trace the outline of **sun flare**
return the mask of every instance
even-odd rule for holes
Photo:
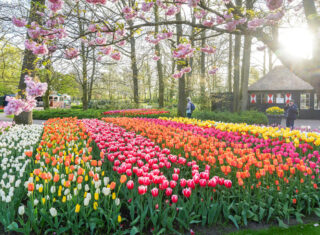
[[[288,29],[282,29],[279,33],[279,40],[282,46],[284,53],[289,54],[287,55],[292,56],[300,58],[311,58],[312,56],[313,35],[312,34],[308,29],[302,28],[292,28]]]

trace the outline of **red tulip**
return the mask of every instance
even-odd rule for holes
[[[127,183],[127,187],[130,191],[131,190],[134,188],[134,182],[131,180],[130,179]]]
[[[174,173],[176,174],[180,174],[180,168],[174,168]]]
[[[224,183],[224,178],[219,178],[218,183],[220,184],[218,185],[223,185]]]
[[[171,188],[175,188],[177,184],[177,182],[173,180],[170,181],[170,186]]]
[[[172,174],[172,179],[176,181],[178,181],[179,177],[179,175],[177,174]]]
[[[186,189],[182,189],[184,190],[182,191],[185,197],[189,198],[191,195],[191,188],[184,188]]]
[[[186,186],[187,182],[183,177],[181,180],[180,178],[180,186],[184,188]]]
[[[140,185],[138,188],[138,192],[140,195],[144,195],[147,191],[147,186]]]
[[[200,179],[199,183],[201,187],[205,187],[207,183],[206,179]]]
[[[172,188],[168,187],[166,190],[165,194],[167,195],[165,196],[170,196],[172,193]]]
[[[126,172],[126,173],[128,176],[132,176],[132,170],[131,169],[127,169]]]
[[[188,187],[193,188],[195,188],[195,185],[194,180],[190,179],[188,181],[187,179],[187,183]]]
[[[162,183],[163,188],[166,189],[169,185],[169,181],[167,180],[163,180]]]
[[[177,195],[173,195],[172,194],[171,199],[173,203],[177,203],[178,199],[178,196]]]
[[[151,193],[153,197],[157,197],[159,192],[158,189],[159,188],[153,188],[151,191]]]
[[[213,178],[209,180],[208,185],[208,186],[212,187],[216,187],[217,183],[217,181]]]
[[[232,181],[230,180],[226,180],[225,179],[224,184],[226,188],[231,188],[232,184]]]

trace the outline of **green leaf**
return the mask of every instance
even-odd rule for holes
[[[8,230],[13,231],[18,231],[19,227],[17,223],[16,222],[12,222],[7,228]]]
[[[264,216],[265,210],[264,208],[260,207],[259,216],[259,220],[262,220]]]
[[[299,223],[303,224],[303,219],[302,221],[303,214],[302,214],[298,212],[295,213],[296,219]]]
[[[130,231],[130,235],[134,235],[138,233],[139,233],[139,232],[138,228],[134,226],[134,228],[133,226],[131,230]]]
[[[278,216],[277,218],[279,225],[279,227],[284,228],[288,228],[288,224],[287,226]]]
[[[234,224],[237,228],[238,230],[239,228],[238,224],[235,218],[231,215],[228,216],[228,217]]]
[[[242,211],[241,215],[242,214],[243,221],[245,226],[247,226],[247,211],[246,210],[242,210]]]
[[[320,208],[314,208],[314,212],[319,218],[320,216]]]
[[[130,223],[130,226],[133,226],[139,221],[140,217],[139,215],[137,218]]]
[[[269,212],[267,220],[268,222],[271,217],[274,211],[274,209],[275,208],[271,207],[269,208]]]

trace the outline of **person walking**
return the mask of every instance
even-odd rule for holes
[[[286,104],[285,109],[286,123],[286,127],[288,127],[292,129],[294,128],[294,120],[295,120],[298,113],[298,107],[294,104],[294,100],[290,100],[288,104]]]
[[[191,118],[192,114],[192,113],[195,109],[195,105],[191,102],[191,98],[189,96],[187,99],[187,106],[186,113],[188,118]]]

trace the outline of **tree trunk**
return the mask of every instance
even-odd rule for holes
[[[242,79],[241,78],[242,83],[241,100],[241,110],[243,111],[247,110],[248,98],[248,84],[250,68],[251,48],[252,41],[252,37],[248,35],[246,35],[244,41],[243,57],[242,64],[242,69],[241,73]]]
[[[175,78],[174,79],[171,75],[170,79],[171,77],[171,83],[169,96],[172,101],[174,94],[174,89],[176,81]],[[175,70],[175,62],[173,58],[172,57],[172,61],[171,74],[174,74]]]
[[[248,85],[250,69],[251,49],[252,40],[252,36],[248,35],[245,35],[244,40],[243,58],[242,61],[241,80],[241,111],[243,111],[247,110],[248,100]],[[247,9],[252,9],[253,7],[253,0],[246,0],[246,5]]]
[[[36,66],[35,62],[37,57],[37,56],[32,53],[32,51],[25,49],[24,54],[21,71],[19,84],[18,89],[19,89],[19,93],[18,93],[21,98],[24,98],[23,90],[25,90],[26,89],[26,85],[24,81],[26,75],[30,74],[29,73],[33,74]],[[44,8],[45,0],[31,0],[30,5],[30,11],[29,15],[28,24],[30,26],[31,22],[36,22],[41,25],[42,23],[42,17],[36,12],[43,12]],[[17,124],[32,124],[33,120],[32,119],[32,111],[30,112],[23,112],[19,115],[18,116],[14,116],[14,122]],[[26,38],[30,39],[28,32]]]
[[[160,48],[159,44],[156,44],[155,47],[156,54],[161,58],[157,61],[158,83],[159,81],[159,107],[162,108],[164,107],[164,86],[163,75],[163,71],[161,57]],[[159,21],[159,16],[158,7],[156,3],[155,6],[154,10],[155,18],[155,23],[158,23]],[[155,27],[155,34],[156,36],[159,32],[159,27],[157,24]]]
[[[89,85],[88,98],[88,103],[90,103],[92,98],[92,93],[94,80],[95,76],[96,68],[95,50],[95,47],[93,50],[93,65],[92,72]]]
[[[234,73],[233,92],[233,112],[238,112],[239,110],[240,91],[240,58],[241,40],[241,35],[236,35],[235,38],[234,60]]]
[[[186,98],[185,85],[185,75],[183,75],[180,79],[179,77],[178,90],[178,116],[185,117],[186,115],[186,108],[187,102]],[[177,24],[176,28],[177,36],[177,46],[180,42],[180,40],[182,36],[183,30],[182,31],[182,26],[181,24]],[[180,11],[177,15],[176,13],[176,19],[177,21],[181,21],[181,13]],[[176,68],[180,71],[182,69],[182,65],[178,64]]]
[[[206,70],[206,65],[205,67],[206,59],[206,54],[203,52],[201,52],[200,63],[200,74],[201,72],[200,79],[200,97],[201,103],[204,107],[206,102],[205,86]],[[205,36],[206,38],[206,33],[204,30],[201,34],[201,47],[205,47],[206,41]]]
[[[232,92],[232,67],[233,51],[233,35],[231,34],[229,34],[229,53],[228,70],[228,92]]]
[[[136,57],[136,50],[135,45],[136,47],[136,41],[134,37],[135,36],[132,36],[130,39],[130,43],[131,49],[130,53],[131,63],[132,74],[133,84],[133,89],[134,101],[137,106],[139,105],[139,99],[138,82],[138,71]],[[130,32],[130,35],[133,35],[133,33],[132,29]]]

